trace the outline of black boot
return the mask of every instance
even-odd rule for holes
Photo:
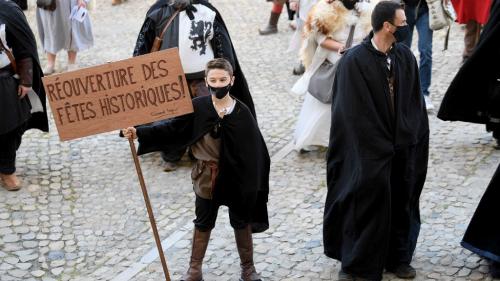
[[[201,231],[195,227],[193,236],[192,247],[192,251],[188,271],[184,275],[180,281],[203,281],[202,270],[202,265],[203,261],[210,237],[211,232],[210,230],[205,232]]]
[[[345,272],[341,269],[338,274],[338,281],[353,281],[355,280],[353,276],[352,275]]]
[[[262,281],[259,275],[256,271],[254,266],[253,257],[253,245],[251,227],[249,224],[248,226],[242,229],[236,230],[235,228],[235,236],[237,247],[241,262],[241,276],[239,281]]]
[[[277,26],[280,15],[280,13],[271,12],[270,19],[269,17],[269,22],[267,26],[261,29],[259,29],[259,34],[261,35],[265,35],[274,34],[278,32]]]
[[[395,274],[398,278],[405,279],[412,279],[416,277],[416,271],[411,265],[407,264],[400,264],[398,265],[393,267],[389,267],[388,266],[387,271]]]

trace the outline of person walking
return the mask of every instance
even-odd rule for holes
[[[375,0],[371,3],[348,0],[337,1],[321,0],[309,12],[303,33],[304,39],[301,50],[301,57],[306,69],[305,74],[293,85],[292,92],[299,95],[304,95],[304,99],[294,131],[294,147],[296,151],[305,152],[313,150],[318,146],[327,147],[329,142],[329,131],[331,119],[331,105],[323,102],[316,98],[307,91],[311,78],[320,68],[323,63],[334,64],[338,62],[350,36],[351,30],[353,31],[351,40],[353,45],[359,44],[371,29],[370,19]],[[332,80],[330,85],[334,85]]]
[[[410,34],[404,11],[400,4],[392,1],[381,1],[374,8],[371,20],[373,31],[361,44],[346,51],[339,63],[334,83],[329,150],[327,154],[327,194],[324,212],[323,237],[325,254],[329,257],[341,261],[339,280],[381,280],[385,269],[400,278],[414,278],[417,274],[411,263],[420,228],[419,198],[426,178],[428,159],[429,127],[424,98],[421,94],[418,67],[415,57],[409,48],[401,43]]]
[[[450,0],[457,14],[457,18],[456,21],[461,24],[465,24],[464,43],[464,48],[462,56],[463,61],[467,60],[471,55],[478,42],[480,35],[482,26],[488,21],[489,13],[492,2],[492,0],[483,0],[479,1],[475,0]]]
[[[434,106],[430,97],[429,89],[431,84],[432,72],[432,57],[433,31],[429,25],[429,9],[426,0],[403,0],[407,21],[410,31],[409,35],[403,43],[411,48],[414,30],[416,27],[418,34],[418,48],[420,56],[419,67],[419,72],[422,95],[424,96],[427,110],[433,110]]]
[[[0,180],[3,187],[10,191],[15,191],[21,188],[22,183],[16,175],[16,153],[22,141],[22,137],[25,131],[32,128],[36,128],[48,132],[48,122],[45,101],[45,94],[41,79],[42,73],[39,63],[35,37],[21,9],[14,2],[7,0],[0,0]]]
[[[278,27],[277,27],[279,19],[281,15],[283,8],[287,2],[287,0],[267,0],[273,2],[273,4],[270,15],[268,23],[265,27],[259,29],[259,34],[262,35],[267,35],[274,34],[278,32]]]
[[[38,7],[36,13],[38,29],[43,49],[47,56],[47,64],[43,70],[44,74],[49,75],[55,73],[56,69],[56,57],[58,52],[62,50],[66,50],[68,55],[68,63],[65,70],[69,71],[78,69],[77,58],[77,53],[92,47],[94,43],[94,39],[93,34],[90,15],[86,13],[82,22],[76,19],[70,19],[72,12],[80,8],[86,8],[88,0],[55,0],[55,10],[44,7]]]

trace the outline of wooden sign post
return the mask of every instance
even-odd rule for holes
[[[64,141],[157,121],[193,112],[193,107],[177,49],[175,48],[107,64],[43,78],[44,86],[58,131],[60,139]],[[165,276],[167,281],[171,280],[169,274],[146,186],[133,140],[129,140],[131,150],[157,247]]]

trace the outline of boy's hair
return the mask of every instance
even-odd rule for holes
[[[374,32],[381,30],[385,21],[389,22],[393,24],[397,9],[404,9],[402,5],[395,1],[380,1],[375,7],[372,13],[371,17],[371,21],[372,27]]]
[[[207,76],[209,71],[215,69],[219,69],[224,70],[228,72],[230,76],[233,76],[233,68],[230,62],[225,59],[221,58],[217,58],[212,60],[211,60],[207,63],[205,72],[205,76]]]

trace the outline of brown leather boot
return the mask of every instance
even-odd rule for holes
[[[265,35],[274,34],[278,32],[277,26],[279,18],[281,13],[271,12],[268,25],[266,27],[259,29],[259,34],[261,35]]]
[[[480,35],[481,31],[481,24],[473,20],[471,20],[466,24],[464,38],[464,44],[463,59],[464,61],[471,56],[479,40]]]
[[[254,266],[253,257],[253,245],[251,227],[249,224],[248,226],[242,229],[236,230],[235,228],[235,236],[237,247],[241,262],[241,274],[240,281],[261,281],[261,277],[257,273]]]
[[[210,237],[211,232],[210,230],[205,232],[201,231],[195,227],[193,235],[192,247],[191,260],[190,258],[189,268],[180,281],[203,281],[202,270],[202,265],[203,261]]]

